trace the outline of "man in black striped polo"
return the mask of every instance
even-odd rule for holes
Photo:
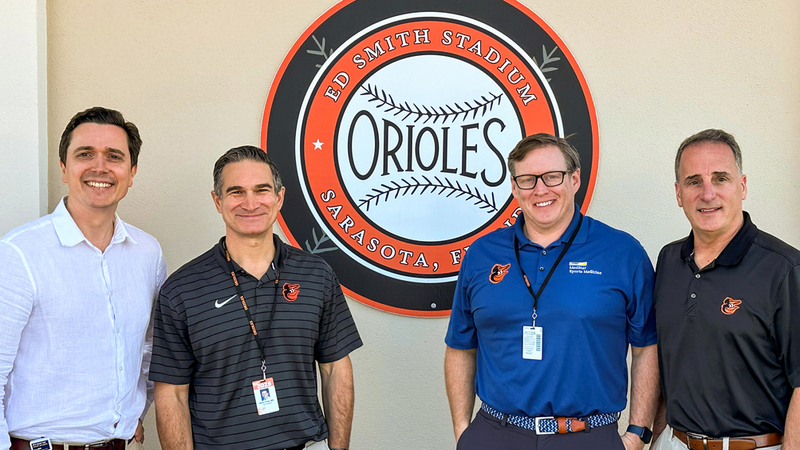
[[[236,448],[241,449],[327,449],[326,438],[332,450],[348,448],[353,410],[353,372],[348,354],[362,344],[335,274],[323,259],[286,245],[271,230],[283,203],[285,190],[274,162],[259,148],[247,146],[231,149],[215,163],[213,200],[226,225],[226,235],[218,244],[171,275],[162,288],[155,313],[154,346],[150,377],[154,381],[159,439],[164,450]],[[318,401],[315,361],[319,364],[325,416]]]

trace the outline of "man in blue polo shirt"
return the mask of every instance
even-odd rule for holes
[[[632,236],[581,214],[573,199],[580,185],[580,163],[577,151],[564,139],[541,133],[523,139],[507,157],[512,180],[512,192],[523,212],[514,225],[478,239],[470,248],[461,266],[446,340],[445,377],[458,450],[575,449],[642,449],[652,436],[650,429],[659,393],[655,326],[652,311],[653,268],[645,251]],[[627,402],[627,345],[632,347],[632,389],[630,426],[624,436],[618,436],[616,423]],[[483,402],[475,419],[470,423],[476,393]]]

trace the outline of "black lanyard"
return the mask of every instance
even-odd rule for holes
[[[534,300],[533,311],[533,319],[535,323],[538,300],[548,283],[556,268],[563,258],[572,244],[581,227],[583,215],[579,213],[579,221],[575,229],[541,285],[537,293],[534,293],[528,278],[523,268],[520,260],[519,245],[516,232],[514,236],[514,247],[516,259],[527,288]]]
[[[241,288],[238,282],[229,252],[224,241],[223,246],[231,275],[238,295],[244,310],[254,339],[258,347],[262,357],[262,362],[261,369],[266,379],[266,356],[262,342],[258,337],[258,333],[256,328]],[[277,304],[279,274],[275,268],[274,263],[270,264],[276,273],[275,286],[272,305],[269,318],[266,329],[264,333],[264,339],[268,338]]]

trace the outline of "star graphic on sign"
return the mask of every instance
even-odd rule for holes
[[[323,143],[318,140],[320,139],[317,139],[317,141],[313,143],[315,151],[316,150],[321,150],[322,148]]]

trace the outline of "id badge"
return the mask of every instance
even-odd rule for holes
[[[252,382],[256,404],[259,415],[269,414],[279,410],[278,400],[276,395],[276,391],[272,377]]]
[[[31,450],[52,450],[53,447],[50,438],[40,438],[33,440],[29,441],[29,445]]]
[[[543,332],[541,327],[525,326],[523,329],[523,359],[538,360],[542,360],[543,336]]]

